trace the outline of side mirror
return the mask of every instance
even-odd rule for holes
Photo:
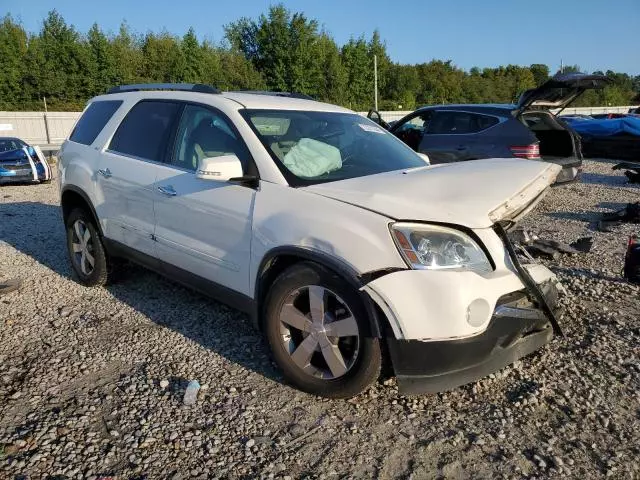
[[[371,109],[367,114],[367,118],[368,118],[379,125],[380,126],[388,130],[389,128],[389,124],[383,120],[379,112],[375,110]]]
[[[427,154],[421,153],[418,152],[418,155],[424,160],[427,165],[431,165],[430,159],[429,158]]]
[[[196,173],[197,178],[205,180],[211,180],[225,182],[242,177],[243,173],[242,165],[238,157],[233,154],[228,154],[214,157],[210,157],[200,160]]]

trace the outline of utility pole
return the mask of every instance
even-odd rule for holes
[[[377,83],[378,85],[377,79],[378,81],[377,74],[377,55],[374,55],[374,107],[377,112],[378,108],[378,90]]]
[[[49,128],[48,119],[48,112],[46,100],[46,97],[43,97],[44,109],[45,110],[43,119],[44,121],[45,132],[46,136],[46,140],[48,145],[51,144],[50,132]]]
[[[561,59],[560,69],[560,73],[563,73],[564,68],[563,64],[563,60]]]

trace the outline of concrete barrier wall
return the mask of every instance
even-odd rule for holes
[[[0,136],[13,136],[18,137],[28,143],[39,145],[59,145],[67,138],[76,122],[82,112],[50,112],[46,114],[43,112],[0,112]]]
[[[13,136],[18,137],[29,143],[42,146],[53,145],[60,145],[69,135],[73,127],[80,116],[81,112],[35,112],[0,112],[0,136]],[[619,107],[599,107],[567,108],[561,113],[568,114],[626,113],[633,106],[621,106]],[[387,121],[399,120],[411,111],[381,111],[382,118]],[[358,112],[362,115],[366,116],[366,112]]]

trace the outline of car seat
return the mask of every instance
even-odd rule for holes
[[[208,117],[201,120],[196,128],[191,132],[185,154],[184,163],[183,168],[193,169],[197,168],[199,161],[205,158],[234,154],[238,156],[238,142],[231,135],[215,125],[213,118]]]

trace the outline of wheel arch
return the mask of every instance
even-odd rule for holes
[[[61,195],[61,204],[63,219],[65,222],[71,212],[76,208],[84,208],[92,217],[94,221],[94,224],[101,236],[103,235],[102,228],[95,210],[89,196],[84,191],[77,187],[72,185],[68,185],[63,187]]]
[[[270,286],[281,273],[293,265],[304,262],[312,262],[330,271],[339,276],[355,289],[367,313],[368,324],[369,328],[368,334],[377,338],[383,337],[386,331],[386,319],[378,307],[368,294],[361,289],[364,284],[363,276],[358,274],[355,269],[343,261],[323,252],[302,247],[288,246],[274,248],[265,254],[257,271],[254,294],[256,309],[255,318],[258,328],[262,330],[264,301]]]

